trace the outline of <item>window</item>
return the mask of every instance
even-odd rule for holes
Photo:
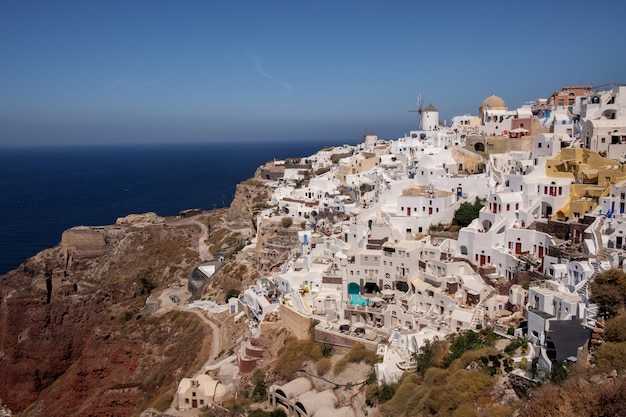
[[[542,148],[542,143],[540,143],[542,142],[538,143],[538,148]]]

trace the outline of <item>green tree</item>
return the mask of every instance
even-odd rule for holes
[[[481,200],[477,196],[474,203],[467,202],[463,202],[460,206],[455,212],[452,222],[452,225],[456,225],[462,227],[467,227],[472,221],[478,217],[480,209],[484,206]]]
[[[450,342],[449,353],[444,359],[443,363],[446,368],[456,359],[461,357],[465,352],[493,345],[497,337],[492,330],[485,329],[478,332],[478,333],[470,330],[457,334],[451,335]]]
[[[431,367],[441,366],[446,347],[444,342],[436,338],[432,341],[426,339],[424,343],[419,349],[419,352],[415,355],[415,359],[417,366],[417,371],[423,374]]]
[[[565,361],[556,361],[553,365],[551,370],[550,379],[554,384],[558,385],[562,385],[567,378],[567,369]]]

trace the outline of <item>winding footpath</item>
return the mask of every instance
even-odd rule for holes
[[[209,235],[208,226],[204,223],[200,221],[193,218],[184,218],[171,223],[172,225],[177,226],[181,226],[192,225],[196,226],[200,228],[201,232],[198,238],[198,251],[200,262],[203,262],[213,260],[214,258],[206,242]]]

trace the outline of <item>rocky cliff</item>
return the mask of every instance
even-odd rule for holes
[[[102,416],[127,416],[147,406],[161,396],[172,392],[177,379],[205,359],[211,337],[195,315],[175,312],[159,317],[142,317],[139,311],[150,292],[177,282],[189,275],[197,263],[197,229],[191,225],[164,224],[155,225],[131,225],[72,229],[63,234],[61,245],[40,253],[0,279],[0,397],[14,413],[22,411],[24,415],[59,416],[81,415]]]
[[[190,219],[163,219],[152,213],[123,217],[111,226],[74,228],[64,232],[59,246],[44,251],[24,262],[18,269],[0,277],[0,399],[14,412],[26,416],[129,416],[158,403],[168,403],[175,390],[178,379],[196,371],[209,356],[212,335],[194,314],[174,311],[161,316],[144,316],[140,311],[150,293],[182,283],[200,262],[199,247],[206,246],[215,256],[224,255],[227,261],[224,266],[212,279],[204,294],[221,303],[229,289],[242,290],[258,276],[259,261],[255,252],[237,253],[237,249],[255,237],[256,215],[267,207],[272,191],[262,179],[254,178],[239,184],[231,208],[202,213]],[[295,230],[278,230],[281,236],[295,236]],[[283,258],[286,253],[284,249],[276,258]]]

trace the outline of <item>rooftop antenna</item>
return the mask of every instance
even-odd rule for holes
[[[418,130],[422,131],[422,111],[423,113],[422,106],[423,103],[422,94],[420,93],[417,98],[416,103],[417,110],[409,110],[409,112],[416,112],[417,114]]]

